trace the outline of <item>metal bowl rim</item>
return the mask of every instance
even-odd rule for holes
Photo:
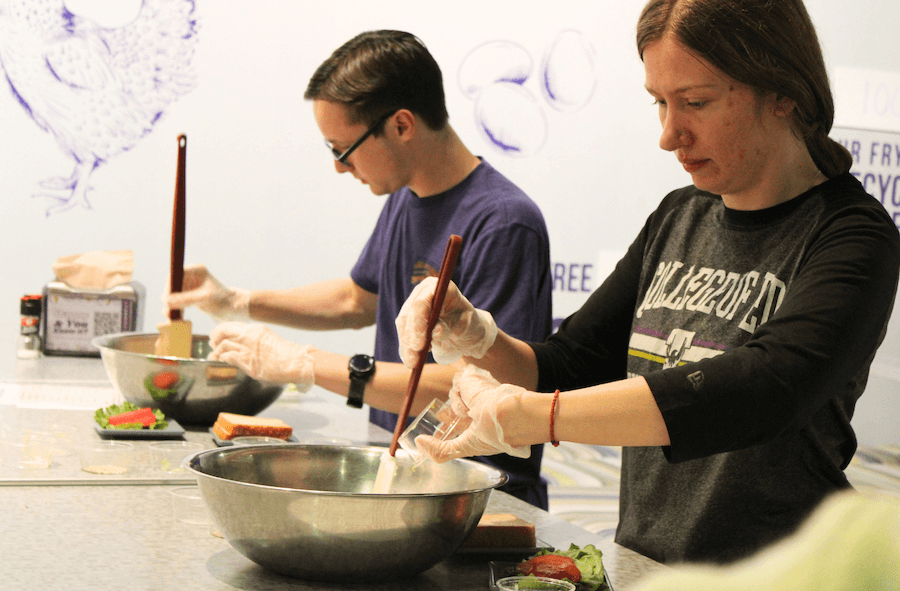
[[[211,360],[204,358],[187,358],[165,355],[160,355],[148,353],[141,353],[133,351],[127,351],[110,346],[112,341],[125,337],[141,337],[158,336],[158,333],[146,332],[119,332],[99,336],[92,339],[91,344],[102,352],[106,350],[114,352],[118,355],[124,355],[152,359],[156,359],[177,360],[182,362],[189,361],[203,365],[208,365],[222,367],[232,367],[236,369],[240,372],[240,368],[224,362]],[[199,338],[203,340],[208,340],[208,335],[191,335],[195,338]]]
[[[321,495],[335,497],[364,498],[377,496],[383,498],[413,498],[418,499],[443,497],[462,494],[476,494],[505,485],[509,479],[508,474],[492,466],[466,458],[459,458],[451,461],[475,465],[480,469],[484,469],[497,473],[499,481],[493,485],[472,489],[438,493],[388,493],[325,491],[312,489],[300,489],[245,482],[212,475],[199,471],[191,465],[193,461],[201,456],[217,453],[227,453],[237,448],[250,447],[256,450],[268,448],[304,447],[329,447],[313,444],[291,443],[287,442],[223,448],[221,447],[202,450],[186,457],[182,461],[181,466],[197,476],[202,478],[254,488],[268,490]],[[347,448],[384,451],[388,448],[378,446],[340,446]]]

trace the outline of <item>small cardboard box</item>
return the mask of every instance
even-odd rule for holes
[[[134,281],[105,290],[77,289],[57,280],[47,284],[43,290],[42,349],[45,355],[61,355],[99,357],[99,350],[90,343],[95,337],[121,332],[141,332],[143,324],[143,308],[145,297],[145,288],[139,283]]]

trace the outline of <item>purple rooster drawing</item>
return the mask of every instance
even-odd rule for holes
[[[197,39],[193,0],[143,0],[139,13],[133,21],[121,27],[109,28],[73,14],[66,8],[64,0],[0,0],[0,64],[15,97],[38,126],[52,135],[62,150],[74,159],[74,170],[69,177],[49,179],[41,183],[42,190],[34,196],[52,199],[46,215],[80,206],[91,209],[88,194],[91,173],[111,158],[131,148],[150,131],[171,103],[192,90],[197,82],[190,64]]]

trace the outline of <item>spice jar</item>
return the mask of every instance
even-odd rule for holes
[[[38,358],[41,353],[41,339],[39,331],[42,307],[42,295],[26,295],[21,298],[20,308],[21,318],[20,332],[17,345],[17,357],[21,359]]]

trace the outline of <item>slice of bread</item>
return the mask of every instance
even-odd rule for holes
[[[510,514],[489,514],[485,513],[472,533],[463,544],[462,548],[534,548],[536,544],[535,525]]]
[[[292,427],[280,419],[266,418],[221,412],[213,426],[213,431],[221,440],[229,440],[239,436],[266,436],[287,439],[292,435]]]

